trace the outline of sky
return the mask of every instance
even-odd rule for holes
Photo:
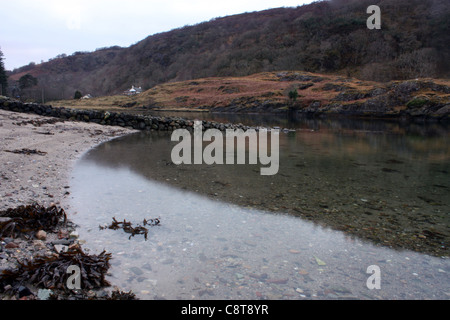
[[[151,35],[229,15],[281,7],[294,7],[313,2],[312,0],[162,0],[29,0],[0,0],[0,49],[3,53],[5,67],[8,71],[26,65],[31,62],[40,63],[63,53],[69,55],[77,51],[94,51],[98,48],[116,46],[127,47],[142,40]]]

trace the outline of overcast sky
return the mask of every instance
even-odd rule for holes
[[[0,49],[4,54],[5,69],[10,70],[33,62],[39,63],[60,54],[64,53],[69,55],[77,51],[93,51],[98,48],[116,45],[127,47],[153,34],[229,15],[281,7],[294,7],[312,2],[312,0],[172,0],[28,0],[16,0],[8,1],[2,0],[0,7]]]

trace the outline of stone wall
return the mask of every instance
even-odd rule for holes
[[[59,118],[65,120],[91,122],[103,125],[116,126],[131,128],[139,130],[156,131],[171,131],[182,128],[193,129],[194,121],[176,117],[158,117],[146,115],[101,111],[72,109],[61,107],[54,107],[47,105],[43,105],[32,103],[24,103],[4,97],[0,97],[0,109],[16,112],[29,113],[45,116]],[[224,131],[227,129],[240,129],[247,130],[251,128],[240,124],[225,124],[212,121],[202,121],[203,129],[215,128]]]

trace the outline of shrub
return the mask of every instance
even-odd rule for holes
[[[414,98],[408,102],[406,106],[409,108],[419,108],[423,106],[430,101],[425,97],[416,97]]]

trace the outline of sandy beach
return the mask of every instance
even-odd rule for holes
[[[76,160],[91,148],[103,142],[135,131],[130,129],[104,126],[98,124],[66,121],[59,119],[0,110],[0,211],[36,203],[45,207],[53,205],[64,209],[70,221],[71,210],[69,206],[70,188],[69,183],[70,173]],[[10,239],[6,242],[2,241],[0,249],[0,271],[14,267],[16,259],[31,258],[38,254],[54,254],[54,249],[51,241],[57,238],[55,234],[49,234],[43,239],[32,239],[28,241],[21,239]]]

